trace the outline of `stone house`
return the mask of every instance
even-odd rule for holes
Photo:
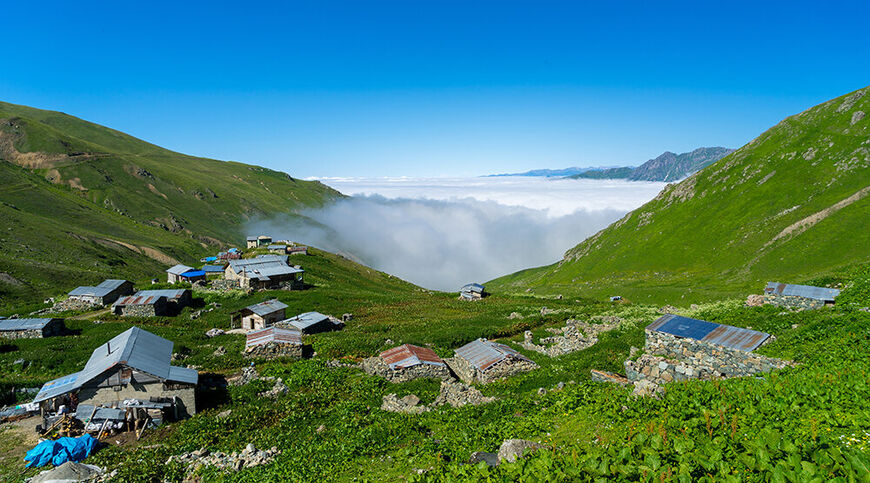
[[[624,364],[627,378],[633,382],[645,380],[656,384],[693,379],[705,380],[746,376],[767,372],[789,366],[789,362],[753,353],[754,350],[771,339],[771,335],[767,333],[669,314],[661,317],[646,327],[646,338],[643,354],[636,360],[627,360]]]
[[[134,290],[133,283],[126,280],[108,279],[96,286],[81,286],[76,288],[68,293],[68,300],[74,300],[93,305],[109,305],[113,303],[120,297],[133,294]]]
[[[418,378],[429,378],[445,380],[453,379],[449,369],[444,361],[431,349],[409,344],[405,344],[380,353],[377,357],[368,358],[362,361],[362,368],[367,374],[383,377],[394,383],[406,382]]]
[[[115,302],[112,306],[112,310],[116,315],[149,317],[175,315],[192,302],[192,297],[190,289],[164,289],[162,290],[142,290],[131,296],[123,297]]]
[[[261,235],[259,236],[248,236],[246,239],[246,248],[257,248],[270,245],[272,242],[272,238],[269,236]]]
[[[768,282],[763,295],[763,303],[768,304],[785,307],[809,309],[814,309],[835,304],[835,300],[841,291],[836,289],[803,285],[789,284],[774,282]]]
[[[470,384],[476,382],[485,383],[537,368],[537,364],[509,346],[484,339],[478,339],[455,350],[455,356],[447,361],[448,365],[463,382]]]
[[[238,280],[242,288],[257,290],[278,288],[282,289],[297,290],[304,288],[304,270],[298,267],[288,266],[288,255],[261,255],[251,259],[230,260],[224,272],[224,278],[228,280]]]
[[[39,404],[43,414],[54,409],[60,404],[67,404],[74,412],[77,405],[85,405],[121,408],[126,401],[135,400],[145,402],[164,403],[171,411],[170,416],[184,417],[196,413],[195,391],[198,381],[197,370],[169,365],[173,349],[173,342],[134,326],[95,349],[82,371],[53,380],[43,385],[33,402]]]
[[[282,321],[278,325],[282,327],[291,327],[300,331],[304,334],[313,334],[343,329],[344,323],[337,319],[317,312],[307,312]]]
[[[486,296],[485,288],[483,285],[476,283],[471,283],[462,287],[460,290],[459,300],[463,300],[472,301],[479,300]]]
[[[286,358],[299,359],[303,358],[305,346],[302,341],[302,335],[300,331],[276,327],[268,327],[263,329],[251,331],[246,334],[246,342],[244,353],[245,357],[268,359]]]
[[[267,247],[270,252],[276,254],[282,255],[287,254],[288,250],[288,249],[287,245],[279,244],[272,244]]]
[[[240,323],[242,329],[249,330],[263,329],[277,322],[285,319],[285,311],[288,306],[276,299],[272,299],[246,307],[233,314],[233,324]]]
[[[307,255],[308,253],[308,247],[306,246],[297,245],[295,246],[288,246],[287,249],[287,253],[290,255]]]
[[[171,283],[175,283],[183,281],[182,276],[186,273],[196,270],[192,267],[180,264],[178,264],[173,266],[166,270],[167,276],[167,282]]]
[[[35,338],[41,338],[62,335],[65,331],[65,326],[62,318],[13,318],[0,320],[0,338],[12,339]]]

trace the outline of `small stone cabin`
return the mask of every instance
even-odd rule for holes
[[[288,255],[269,255],[260,255],[253,259],[230,260],[224,272],[224,278],[228,280],[237,280],[242,288],[248,288],[256,290],[274,289],[275,288],[297,290],[304,288],[304,269],[288,266]]]
[[[288,306],[276,299],[273,299],[253,305],[247,307],[237,312],[234,316],[233,323],[239,321],[242,329],[249,330],[263,329],[277,322],[285,319],[285,311]]]
[[[94,305],[109,305],[115,302],[119,297],[130,295],[134,293],[134,286],[132,282],[126,280],[108,279],[96,286],[81,286],[76,288],[68,293],[68,299],[72,300],[76,300]]]
[[[0,338],[12,339],[35,338],[41,338],[62,335],[65,331],[65,326],[62,318],[13,318],[0,320]]]
[[[131,296],[124,297],[116,301],[112,306],[113,314],[125,316],[138,316],[147,317],[172,315],[178,313],[192,302],[191,290],[185,289],[164,289],[162,290],[142,290]]]
[[[486,296],[485,288],[483,285],[476,283],[471,283],[466,285],[461,288],[459,297],[461,301],[462,300],[472,301],[479,300]]]
[[[167,282],[171,283],[175,283],[183,281],[182,276],[186,273],[196,270],[192,267],[180,264],[173,266],[166,270],[167,276]]]
[[[406,382],[418,378],[431,378],[445,380],[452,379],[451,373],[445,362],[431,349],[409,344],[405,344],[380,353],[378,357],[373,357],[363,360],[362,365],[363,370],[368,374],[383,377],[394,383]]]
[[[285,358],[300,359],[303,357],[304,347],[302,340],[302,335],[300,331],[276,327],[269,327],[262,329],[253,331],[246,333],[246,342],[244,353],[245,357],[256,358],[270,359]]]
[[[77,405],[86,405],[110,407],[122,407],[123,402],[133,399],[145,402],[165,402],[172,410],[171,414],[183,417],[196,414],[195,390],[198,382],[197,370],[170,365],[173,348],[173,342],[134,326],[95,349],[82,371],[53,380],[43,385],[33,402],[39,404],[43,413],[65,403],[75,412]]]
[[[789,362],[752,353],[757,348],[771,339],[771,335],[763,332],[668,314],[661,317],[646,327],[646,339],[643,354],[636,360],[629,359],[624,364],[627,378],[632,382],[646,380],[657,384],[692,379],[714,379],[747,376],[787,367]]]
[[[316,312],[307,312],[285,320],[281,321],[279,325],[285,327],[293,327],[305,334],[313,334],[343,329],[344,324],[340,321],[332,317]]]
[[[835,300],[841,291],[836,289],[803,285],[789,284],[774,282],[768,282],[763,295],[764,303],[774,305],[786,307],[809,309],[814,309],[835,304]]]
[[[258,236],[248,236],[246,239],[246,248],[257,248],[267,246],[272,244],[272,238],[269,236],[262,235]]]
[[[455,356],[447,361],[448,365],[462,381],[469,384],[474,382],[485,383],[537,368],[537,364],[509,346],[484,339],[478,339],[455,350]]]

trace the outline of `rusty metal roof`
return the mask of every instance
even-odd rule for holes
[[[302,335],[300,331],[290,329],[274,327],[269,327],[264,329],[248,332],[246,335],[246,349],[252,347],[262,345],[271,342],[283,343],[287,344],[302,345]]]
[[[427,364],[441,366],[445,366],[443,360],[431,349],[409,344],[405,344],[385,351],[380,354],[381,359],[392,369],[401,369],[421,364]]]
[[[768,282],[764,293],[788,296],[796,296],[828,302],[834,302],[835,298],[839,295],[840,290],[836,289],[803,285],[789,284],[774,282]]]
[[[152,305],[157,303],[161,299],[166,299],[166,296],[150,295],[143,296],[138,294],[120,298],[112,305],[115,306],[146,305]]]
[[[646,327],[646,330],[667,333],[682,338],[689,338],[705,342],[748,352],[754,350],[770,337],[770,334],[753,330],[715,323],[671,314],[667,314],[661,317]]]
[[[478,339],[455,350],[456,356],[461,357],[466,360],[473,366],[479,370],[484,371],[501,361],[510,358],[532,362],[517,351],[505,345],[484,339]]]

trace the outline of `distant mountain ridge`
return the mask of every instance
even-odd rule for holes
[[[730,154],[734,149],[719,147],[701,147],[690,152],[678,154],[667,151],[655,158],[649,160],[636,168],[624,167],[595,170],[590,170],[569,176],[574,179],[582,178],[589,179],[625,179],[635,181],[676,181],[710,165]]]
[[[619,169],[615,167],[568,167],[570,168],[556,169],[536,169],[518,173],[505,173],[488,175],[484,177],[512,177],[516,176],[541,177],[569,177],[591,171],[601,171],[611,169]]]

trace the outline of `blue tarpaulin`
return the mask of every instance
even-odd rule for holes
[[[89,456],[98,444],[97,440],[88,434],[86,434],[78,438],[62,437],[56,440],[47,440],[42,442],[26,453],[25,459],[28,463],[25,467],[41,467],[49,463],[58,466],[68,461],[79,462],[83,460]]]

